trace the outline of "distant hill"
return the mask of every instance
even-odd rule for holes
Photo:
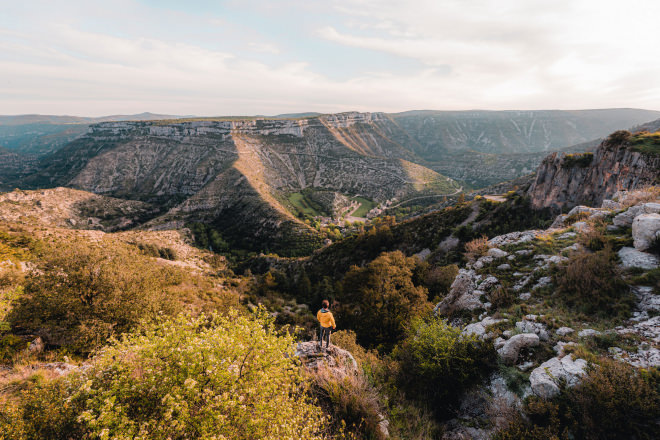
[[[0,147],[20,153],[43,155],[56,151],[87,131],[89,124],[112,121],[177,119],[179,116],[164,115],[149,113],[142,113],[134,115],[115,115],[99,117],[89,117],[46,115],[31,114],[27,115],[0,116]]]

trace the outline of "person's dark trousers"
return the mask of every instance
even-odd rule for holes
[[[329,346],[330,342],[331,327],[325,328],[327,327],[320,326],[320,328],[319,347],[323,347],[323,343],[324,339],[326,342],[326,348],[330,347]]]

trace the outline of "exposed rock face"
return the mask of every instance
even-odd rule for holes
[[[660,214],[643,214],[636,217],[635,218],[632,225],[632,234],[634,242],[634,247],[638,250],[642,251],[647,250],[660,235]]]
[[[357,374],[358,370],[358,365],[351,353],[332,344],[326,349],[321,349],[317,341],[299,342],[296,347],[295,355],[301,359],[301,361],[306,368],[314,370],[321,368],[329,369],[335,375],[340,377],[344,376]]]
[[[489,292],[500,283],[495,276],[490,276],[484,279],[477,275],[474,270],[459,269],[459,273],[452,284],[449,293],[435,308],[435,313],[446,314],[462,310],[475,310],[488,307],[488,303],[481,302],[481,297]]]
[[[648,253],[642,252],[630,247],[624,247],[619,250],[618,255],[621,260],[621,265],[625,268],[640,268],[648,270],[656,268],[660,265],[660,260],[654,255]]]
[[[552,398],[560,393],[559,384],[563,379],[569,387],[577,385],[582,377],[586,374],[587,361],[583,359],[574,360],[570,354],[560,358],[556,357],[552,358],[533,370],[530,376],[530,382],[532,390],[536,395],[542,398],[547,399]]]
[[[505,364],[512,365],[517,361],[520,351],[524,348],[533,347],[539,345],[539,337],[533,333],[524,333],[515,335],[505,342],[503,346],[498,350],[498,354]]]
[[[632,151],[627,143],[612,144],[605,140],[597,149],[589,165],[578,164],[565,154],[553,153],[544,160],[537,170],[536,179],[528,191],[535,208],[551,207],[558,210],[564,207],[571,207],[581,204],[600,206],[604,199],[610,199],[618,190],[630,190],[654,183],[658,177],[660,166],[660,157]]]

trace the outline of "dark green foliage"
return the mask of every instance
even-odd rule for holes
[[[143,243],[141,242],[136,244],[136,245],[145,255],[153,257],[166,259],[174,261],[177,260],[177,255],[175,250],[171,248],[167,247],[161,247],[157,245],[149,243]]]
[[[375,227],[366,232],[349,237],[324,249],[313,255],[305,266],[310,279],[315,282],[325,276],[340,278],[354,265],[361,265],[378,257],[382,252],[399,250],[409,254],[418,252],[425,248],[434,249],[445,238],[450,235],[454,226],[467,218],[471,211],[471,206],[462,206],[449,208],[401,223],[395,224],[392,218],[386,218]]]
[[[619,130],[614,132],[608,136],[604,143],[605,145],[616,146],[628,141],[632,135],[629,131],[625,130]]]
[[[568,306],[574,308],[588,316],[599,317],[611,317],[626,318],[630,313],[633,303],[633,298],[627,285],[621,278],[612,248],[608,246],[598,252],[590,253],[585,251],[572,254],[567,263],[559,266],[553,277],[553,282],[557,287],[555,297]]]
[[[405,327],[413,318],[429,311],[431,306],[427,299],[427,291],[423,286],[414,286],[413,275],[418,259],[406,256],[399,251],[383,254],[363,268],[353,267],[346,275],[343,282],[343,293],[337,297],[339,305],[336,309],[339,323],[344,327],[356,331],[360,345],[368,347],[380,346],[386,349],[391,348],[403,335]]]
[[[219,253],[225,252],[229,250],[229,244],[223,239],[221,234],[216,230],[203,223],[193,223],[186,226],[193,232],[193,235],[196,245],[204,249]]]
[[[549,226],[553,217],[550,209],[537,210],[533,209],[529,198],[516,193],[508,197],[507,202],[501,203],[497,203],[486,200],[480,202],[480,210],[476,221],[481,224],[475,230],[475,234],[470,238],[476,238],[484,235],[490,238],[499,235],[508,233],[514,231],[519,231],[536,228],[541,229]]]
[[[581,153],[569,154],[565,155],[561,165],[564,168],[585,168],[589,166],[592,162],[594,156],[592,152]]]
[[[400,363],[397,382],[408,398],[420,400],[431,407],[440,418],[448,417],[447,410],[467,387],[477,382],[489,372],[494,360],[492,344],[484,343],[473,336],[461,336],[461,330],[448,324],[440,318],[432,318],[428,320],[416,319],[412,321],[405,339],[396,348],[393,355]]]

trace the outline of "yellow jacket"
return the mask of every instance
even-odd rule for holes
[[[332,312],[326,309],[320,309],[317,313],[317,318],[319,321],[322,327],[329,328],[329,327],[336,328],[336,326],[334,318]]]

